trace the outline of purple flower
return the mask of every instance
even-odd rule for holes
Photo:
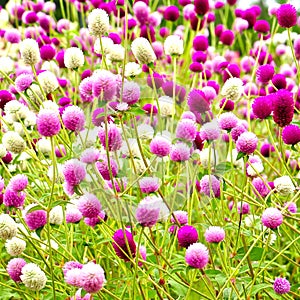
[[[65,178],[65,180],[69,185],[74,186],[78,185],[84,179],[86,175],[85,165],[77,159],[73,159],[66,161],[63,167],[63,171],[62,171]]]
[[[250,207],[248,203],[244,202],[238,202],[237,204],[237,208],[238,214],[249,214],[250,210]]]
[[[81,278],[80,285],[83,289],[89,293],[96,293],[101,290],[106,281],[103,268],[99,265],[92,262],[89,263],[84,265],[83,266],[81,270]]]
[[[225,112],[227,113],[223,113],[219,116],[218,121],[221,129],[226,130],[230,130],[235,127],[236,127],[238,123],[238,119],[234,114],[230,112]]]
[[[205,36],[203,35],[199,35],[195,37],[193,41],[193,48],[197,51],[206,51],[209,45],[208,40],[209,39]]]
[[[46,211],[42,210],[35,210],[25,215],[25,221],[30,230],[35,230],[46,225],[47,221],[47,215]]]
[[[194,113],[196,112],[201,114],[206,112],[210,110],[210,104],[207,100],[204,93],[202,91],[195,89],[193,89],[188,95],[188,104],[190,111],[192,111]]]
[[[28,177],[25,175],[21,174],[17,174],[11,178],[9,183],[7,187],[8,189],[12,189],[14,191],[18,192],[22,191],[27,187],[28,183]]]
[[[93,80],[91,77],[87,77],[83,79],[79,85],[79,93],[81,98],[83,102],[92,102],[94,98],[93,91]]]
[[[126,261],[130,261],[130,257],[134,258],[136,254],[136,245],[132,235],[130,231],[121,229],[118,229],[114,234],[112,238],[114,240],[113,244],[112,244],[117,256],[118,256]]]
[[[272,65],[268,64],[260,66],[259,66],[256,72],[257,80],[262,83],[265,84],[266,84],[272,79],[275,72],[274,67]]]
[[[6,269],[11,279],[15,281],[16,282],[21,282],[21,278],[20,277],[22,274],[22,268],[26,265],[26,261],[24,259],[20,258],[13,258],[8,262],[7,267]]]
[[[33,76],[28,74],[21,74],[16,78],[15,83],[16,90],[19,92],[23,92],[28,88],[29,88],[31,84],[33,81]]]
[[[102,177],[106,180],[110,180],[110,174],[109,170],[107,157],[103,156],[100,159],[100,161],[96,162],[96,166],[98,170]],[[112,174],[113,178],[114,177],[117,175],[118,171],[118,166],[115,160],[110,157],[110,167]]]
[[[178,19],[180,14],[179,15],[179,10],[177,6],[171,5],[172,6],[168,6],[165,10],[163,15],[166,20],[174,22],[175,21]]]
[[[159,189],[160,185],[159,180],[159,178],[155,177],[143,177],[143,178],[139,180],[139,185],[142,192],[147,194],[155,192]]]
[[[4,35],[4,39],[5,39],[12,44],[16,44],[20,42],[21,40],[21,34],[19,30],[14,28],[13,28],[6,30]]]
[[[191,153],[191,149],[190,148],[187,144],[183,143],[177,143],[173,145],[172,145],[170,153],[170,159],[173,161],[179,162],[186,161],[190,158]]]
[[[202,269],[206,266],[209,260],[209,254],[208,250],[204,244],[200,243],[194,243],[187,248],[185,256],[185,260],[188,265],[195,268]]]
[[[297,23],[297,11],[295,7],[293,5],[289,4],[283,4],[278,8],[277,12],[277,16],[278,22],[281,27],[288,28],[295,26]]]
[[[228,111],[233,111],[234,109],[234,105],[235,105],[233,101],[229,99],[223,98],[220,102],[220,103],[219,107],[222,108],[223,106],[223,110]]]
[[[293,118],[294,110],[294,103],[293,94],[287,90],[283,89],[279,90],[279,92],[278,90],[273,99],[273,121],[281,127],[287,126],[286,125],[290,124]]]
[[[147,227],[152,227],[156,224],[159,219],[159,216],[162,204],[162,199],[158,197],[154,196],[148,196],[139,202],[136,212],[136,216],[137,220],[142,226]]]
[[[206,175],[201,178],[200,183],[201,192],[208,196],[219,197],[220,197],[220,181],[213,175]]]
[[[183,119],[178,122],[176,130],[176,138],[179,138],[189,142],[191,142],[195,139],[196,135],[197,129],[196,125],[194,121],[189,119]]]
[[[255,116],[260,119],[265,119],[272,114],[272,101],[273,97],[269,95],[270,96],[267,96],[257,97],[254,101],[252,105],[252,109]]]
[[[180,246],[186,248],[187,248],[192,244],[196,243],[198,240],[198,233],[195,227],[188,225],[184,225],[186,226],[182,226],[178,231],[177,237],[179,245]]]
[[[268,33],[270,30],[270,25],[268,21],[264,20],[257,20],[255,23],[253,28],[256,32],[261,33]]]
[[[96,71],[92,77],[93,81],[93,93],[94,97],[100,97],[103,101],[108,101],[112,100],[116,93],[117,89],[117,85],[116,76],[110,72],[106,70],[99,70],[101,71]]]
[[[0,90],[0,108],[3,110],[6,104],[15,98],[9,91],[5,90]]]
[[[108,141],[107,142],[109,151],[116,151],[120,149],[121,147],[123,142],[121,134],[120,129],[116,127],[117,126],[113,123],[109,123],[108,125],[107,123],[107,137]],[[105,125],[102,125],[104,126],[99,128],[98,136],[104,149],[106,149],[106,132]]]
[[[282,138],[284,143],[288,145],[294,145],[300,142],[300,127],[296,125],[291,124],[285,127],[284,128],[282,132]]]
[[[205,232],[204,237],[205,235],[205,240],[209,243],[218,243],[224,240],[225,236],[225,232],[224,229],[218,226],[210,226]]]
[[[3,196],[3,204],[6,206],[11,207],[9,206],[16,207],[20,207],[24,205],[26,194],[23,192],[19,192],[14,190],[10,188],[7,188]]]
[[[161,136],[157,136],[151,141],[150,146],[150,152],[160,157],[162,157],[166,156],[170,153],[171,149],[171,143],[168,139]]]
[[[257,194],[257,192],[260,196],[264,198],[265,197],[268,195],[271,189],[271,188],[267,186],[261,178],[257,177],[252,180],[252,184],[255,189],[254,188],[254,193]]]
[[[127,103],[128,105],[132,105],[138,102],[138,101],[140,97],[140,88],[138,84],[132,81],[130,82],[125,82],[123,87],[122,100],[122,101]]]
[[[248,155],[253,153],[255,150],[257,146],[258,141],[257,137],[254,133],[250,132],[243,132],[238,138],[236,142],[236,148],[238,152],[242,152]]]
[[[211,141],[213,140],[217,140],[220,136],[220,129],[218,121],[216,119],[206,123],[201,127],[200,131],[200,135],[201,139]]]
[[[283,220],[283,217],[281,212],[276,208],[270,207],[265,210],[262,215],[262,221],[263,225],[269,228],[274,229],[278,227],[282,224]]]
[[[195,7],[195,11],[197,14],[202,16],[206,14],[209,10],[209,1],[207,0],[195,0],[194,3]]]
[[[290,284],[288,280],[284,278],[279,277],[275,279],[273,286],[274,291],[278,294],[284,294],[289,292],[290,290]]]
[[[80,131],[84,129],[85,120],[85,116],[83,111],[80,107],[72,105],[73,106],[70,106],[66,107],[63,113],[62,118],[64,124],[66,128],[72,131],[76,131],[76,132]]]
[[[221,35],[220,37],[220,41],[225,45],[231,46],[233,44],[234,40],[234,33],[230,30],[224,30]]]
[[[106,220],[106,216],[104,211],[103,210],[96,216],[98,217],[88,218],[89,217],[84,218],[84,220],[85,224],[86,224],[91,227],[94,227],[101,222],[101,221]]]
[[[40,49],[40,55],[43,60],[51,60],[55,57],[56,53],[55,48],[50,45],[46,44],[47,45],[43,45]]]
[[[285,89],[287,85],[286,77],[282,74],[275,74],[272,79],[272,82],[275,87],[279,90],[280,89]]]
[[[36,124],[37,122],[37,129],[38,131],[42,136],[51,137],[59,133],[61,126],[60,120],[58,112],[56,112],[50,109],[42,109],[39,113],[37,117]]]
[[[101,204],[97,197],[95,195],[88,193],[87,193],[82,196],[79,199],[77,203],[77,207],[84,217],[93,218],[93,217],[97,217],[101,210]]]

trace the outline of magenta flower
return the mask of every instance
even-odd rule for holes
[[[159,178],[155,177],[143,177],[143,178],[139,180],[139,185],[142,192],[147,194],[155,192],[159,189],[160,185]]]
[[[56,112],[50,109],[42,109],[39,113],[37,117],[36,124],[37,122],[37,129],[39,133],[43,136],[50,137],[55,135],[59,133],[61,126],[60,120],[58,112]]]
[[[137,220],[142,226],[147,227],[152,227],[156,224],[159,219],[159,216],[161,208],[162,202],[161,198],[154,196],[148,196],[139,202],[136,212],[136,216]]]
[[[107,123],[107,136],[108,140],[107,142],[109,151],[116,151],[120,149],[122,145],[123,142],[121,134],[120,129],[116,127],[117,126],[113,123],[109,123],[108,125]],[[103,125],[103,126],[99,128],[98,136],[104,149],[106,149],[106,132],[105,125]]]
[[[72,186],[75,186],[79,184],[85,178],[86,174],[85,165],[77,159],[72,159],[67,161],[66,161],[63,168],[63,174],[65,178],[65,181]]]
[[[101,210],[101,204],[97,197],[95,195],[88,193],[86,193],[78,199],[77,206],[79,210],[85,218],[86,217],[90,218],[97,217]]]
[[[172,6],[168,6],[165,10],[163,15],[166,20],[174,22],[175,21],[179,18],[180,15],[179,10],[177,6],[171,5]]]
[[[220,197],[220,181],[213,175],[205,175],[201,178],[200,183],[201,192],[208,196],[219,197]]]
[[[112,244],[117,256],[118,256],[124,260],[129,262],[130,258],[130,257],[134,258],[136,254],[136,245],[131,232],[126,229],[125,230],[121,229],[118,229],[114,234],[112,238],[114,242]]]
[[[194,3],[195,7],[195,11],[197,14],[202,16],[206,14],[209,10],[209,1],[207,0],[195,0]]]
[[[206,230],[204,236],[205,236],[205,240],[209,243],[218,243],[224,240],[225,236],[225,232],[224,229],[218,226],[211,226],[207,229]]]
[[[271,189],[271,188],[267,186],[261,178],[257,177],[252,180],[252,184],[255,189],[253,190],[256,195],[258,193],[260,196],[264,198],[265,197],[268,195]]]
[[[93,81],[93,93],[94,97],[100,97],[103,101],[108,101],[112,100],[116,93],[117,89],[117,83],[115,75],[110,72],[106,70],[99,70],[101,71],[96,71],[92,77]]]
[[[16,282],[21,282],[21,278],[20,277],[22,274],[22,268],[26,265],[26,261],[24,259],[20,258],[13,258],[8,262],[6,270],[12,280]]]
[[[234,40],[234,33],[230,30],[225,30],[221,33],[220,40],[224,45],[231,46],[233,44]]]
[[[101,290],[105,283],[106,282],[103,268],[99,265],[92,262],[89,263],[84,265],[83,266],[81,270],[81,278],[80,285],[83,289],[89,293],[96,293]]]
[[[250,132],[243,132],[238,138],[236,142],[236,148],[238,152],[242,152],[248,155],[253,153],[255,150],[257,146],[258,141],[257,137],[254,133]]]
[[[85,116],[83,111],[80,107],[72,105],[73,106],[70,106],[66,107],[63,113],[62,118],[64,124],[66,128],[72,131],[76,131],[76,132],[80,131],[84,129],[85,120]]]
[[[94,97],[92,87],[93,89],[93,79],[90,77],[86,77],[80,82],[79,87],[79,93],[81,98],[83,102],[93,102]]]
[[[42,210],[35,210],[25,215],[25,221],[30,230],[35,230],[46,225],[47,221],[47,215],[46,211]]]
[[[278,22],[281,27],[288,28],[295,26],[297,23],[297,11],[295,7],[293,5],[289,4],[282,4],[277,11],[277,16]]]
[[[283,220],[283,217],[281,212],[276,208],[270,207],[265,210],[262,215],[262,221],[263,225],[269,228],[274,229],[278,227],[282,224]]]
[[[101,160],[96,162],[96,166],[98,170],[102,177],[106,180],[110,180],[110,175],[108,163],[107,157],[104,156],[99,159]],[[113,178],[114,177],[117,175],[118,171],[118,166],[115,160],[110,157],[110,167],[112,174]]]
[[[300,127],[296,125],[291,124],[285,127],[284,128],[282,132],[282,138],[284,143],[288,145],[294,145],[300,142]]]
[[[207,100],[204,93],[201,91],[196,89],[192,89],[188,95],[188,105],[190,109],[193,113],[201,113],[199,114],[205,113],[205,112],[210,110],[210,104]]]
[[[171,143],[168,139],[161,136],[158,136],[154,137],[150,144],[150,152],[160,157],[162,157],[166,156],[170,153],[171,149]]]
[[[40,48],[40,55],[43,60],[51,60],[55,57],[56,53],[55,48],[52,46],[48,44],[44,45]]]
[[[189,119],[183,119],[178,122],[176,130],[176,138],[179,138],[189,142],[191,142],[195,139],[196,135],[197,129],[196,125],[194,121]]]
[[[194,243],[187,248],[185,256],[185,260],[188,265],[195,268],[202,269],[206,266],[209,260],[209,254],[208,250],[204,244],[200,243]]]
[[[198,233],[195,227],[188,225],[184,225],[178,230],[177,237],[179,246],[186,248],[195,243],[198,241]]]
[[[244,202],[238,202],[237,204],[237,208],[238,214],[249,214],[250,210],[250,207],[248,203]]]
[[[264,34],[268,33],[270,30],[270,25],[268,21],[264,20],[257,20],[255,23],[253,28],[256,32]]]
[[[7,188],[3,196],[3,203],[5,206],[12,207],[20,207],[24,205],[26,195],[24,192],[20,192],[10,189],[12,188]]]
[[[200,35],[196,36],[193,40],[193,48],[197,51],[206,51],[209,45],[208,40],[209,39],[205,36],[203,35]]]
[[[21,174],[17,174],[11,178],[9,183],[7,187],[8,189],[12,189],[14,191],[18,192],[22,191],[27,187],[28,183],[28,177],[25,175]]]
[[[19,92],[22,92],[26,90],[26,89],[30,87],[30,86],[33,81],[33,76],[28,74],[21,74],[16,78],[15,83],[16,90]]]
[[[266,84],[272,79],[275,72],[274,67],[272,65],[268,64],[260,66],[259,66],[256,72],[257,80],[262,83],[265,84]]]
[[[238,123],[238,119],[234,114],[230,112],[225,112],[227,113],[223,113],[219,116],[218,121],[221,129],[226,130],[230,130],[235,127],[236,127]]]
[[[272,114],[272,102],[273,96],[269,96],[271,95],[267,96],[257,97],[254,101],[252,105],[252,109],[255,116],[260,119],[265,119]]]
[[[289,292],[290,290],[290,285],[289,281],[285,278],[284,278],[279,277],[275,279],[273,286],[274,291],[278,294],[285,294]]]
[[[191,149],[190,148],[187,144],[183,143],[175,143],[177,144],[172,145],[170,153],[170,160],[174,161],[179,162],[187,161],[190,157],[191,153]]]

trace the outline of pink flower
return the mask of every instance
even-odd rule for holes
[[[295,7],[293,5],[289,4],[282,4],[277,11],[277,16],[278,22],[281,27],[288,28],[295,26],[297,23],[297,11]]]
[[[185,256],[185,260],[188,265],[195,268],[202,269],[206,266],[209,260],[209,254],[208,250],[205,245],[204,245],[200,243],[194,243],[187,248]]]
[[[48,109],[42,109],[39,113],[37,117],[36,124],[37,122],[37,129],[39,133],[43,136],[50,137],[55,135],[58,134],[61,128],[60,120],[58,112]]]
[[[92,262],[89,263],[84,265],[83,266],[81,270],[81,278],[80,285],[83,289],[89,293],[96,293],[101,290],[105,283],[106,282],[103,268],[99,265]]]
[[[150,146],[150,152],[157,155],[157,156],[162,157],[166,156],[170,153],[171,149],[171,142],[167,139],[163,137],[159,136],[157,136],[151,141]]]
[[[96,166],[98,170],[102,177],[106,180],[110,180],[110,175],[107,157],[103,156],[100,158],[100,161],[96,162]],[[114,177],[117,175],[118,171],[118,166],[115,160],[110,157],[110,167],[112,174],[113,178]]]
[[[241,134],[237,140],[236,144],[236,148],[238,152],[242,152],[246,154],[252,154],[255,150],[257,146],[258,140],[255,134],[251,132],[245,132]]]
[[[291,124],[285,127],[284,128],[282,132],[282,138],[284,143],[288,145],[294,145],[300,142],[300,127],[296,125]]]
[[[88,217],[90,218],[97,217],[101,210],[101,204],[97,197],[95,195],[88,193],[86,193],[86,194],[80,197],[77,203],[77,207],[84,217]]]
[[[113,247],[117,255],[118,256],[126,261],[129,261],[129,258],[132,257],[134,258],[136,254],[136,245],[133,238],[132,233],[127,230],[119,229],[114,233],[113,237],[112,237],[114,241],[113,243]]]
[[[190,148],[187,144],[183,143],[177,143],[173,145],[172,145],[170,153],[170,159],[173,161],[179,162],[186,161],[190,158],[191,153],[191,149]]]
[[[107,123],[107,137],[108,141],[107,142],[109,151],[116,151],[120,149],[121,147],[123,142],[121,134],[120,129],[116,127],[117,126],[113,123],[109,123],[108,125]],[[105,125],[103,125],[103,126],[99,128],[98,136],[104,149],[106,149],[106,132]]]
[[[208,196],[219,197],[220,197],[220,181],[213,175],[206,175],[202,177],[200,181],[201,192]]]
[[[11,178],[9,183],[7,187],[9,189],[11,189],[17,192],[23,191],[27,186],[28,184],[28,177],[25,175],[21,174],[17,174]]]
[[[42,210],[35,210],[25,215],[25,221],[28,226],[30,230],[35,230],[46,225],[47,221],[47,215],[46,211]]]
[[[105,101],[109,101],[112,100],[116,93],[117,89],[117,84],[115,75],[110,72],[106,70],[98,70],[97,73],[92,76],[93,82],[93,89],[92,87],[94,97],[98,98],[99,97]]]
[[[262,215],[262,221],[263,225],[269,228],[274,229],[278,227],[282,224],[283,220],[283,217],[281,212],[276,208],[270,207],[265,210]]]
[[[209,243],[218,243],[224,240],[225,236],[225,232],[224,229],[218,226],[210,226],[205,232],[204,237],[205,235],[205,240]]]
[[[63,174],[67,183],[73,186],[79,185],[78,184],[82,181],[83,181],[86,175],[85,165],[77,159],[72,159],[67,161],[66,161],[63,167]]]
[[[195,139],[197,130],[196,124],[195,124],[194,120],[187,119],[183,119],[178,122],[176,132],[176,138],[178,138],[191,142]]]
[[[155,177],[144,177],[139,180],[139,185],[142,192],[147,194],[155,192],[159,189],[160,185],[159,180],[159,178]]]
[[[21,278],[20,277],[22,274],[22,268],[26,265],[26,261],[24,259],[20,258],[14,258],[9,261],[6,269],[11,279],[16,282],[21,282]]]
[[[180,246],[186,248],[195,243],[198,241],[198,233],[195,227],[188,225],[183,225],[178,231],[177,236],[178,242]]]
[[[83,110],[77,106],[72,105],[74,106],[69,106],[65,108],[63,113],[62,118],[64,124],[66,128],[72,131],[80,131],[84,129],[85,120],[85,116]]]

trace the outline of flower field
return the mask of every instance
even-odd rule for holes
[[[44,1],[10,0],[0,10],[0,248],[0,299],[90,300],[95,299],[170,300],[300,299],[300,215],[297,208],[300,197],[300,19],[294,1],[267,7],[253,5],[248,8],[239,8],[237,0],[118,1],[88,0]]]

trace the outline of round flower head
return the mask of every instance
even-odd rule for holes
[[[96,162],[96,166],[98,170],[102,177],[106,180],[110,180],[110,174],[108,165],[108,161],[106,155],[104,158],[104,156],[100,158],[100,161]],[[115,160],[111,158],[110,159],[110,167],[112,174],[113,178],[114,177],[117,175],[118,171],[118,166]]]
[[[278,227],[282,224],[283,220],[283,217],[281,212],[276,208],[270,207],[265,210],[262,215],[262,219],[261,219],[264,226],[265,226],[268,228],[274,229]]]
[[[139,180],[139,185],[142,192],[147,194],[155,192],[159,189],[160,185],[159,180],[159,178],[155,177],[144,177]]]
[[[26,195],[24,192],[20,192],[10,189],[12,188],[7,188],[3,196],[3,203],[5,206],[12,207],[20,207],[24,205]]]
[[[31,39],[24,39],[20,44],[20,48],[21,56],[25,64],[30,65],[34,65],[40,61],[40,53],[38,44],[35,40]]]
[[[58,134],[61,128],[60,120],[58,112],[48,109],[41,109],[37,117],[36,124],[37,122],[37,129],[39,133],[43,136],[48,137],[54,136],[54,135]]]
[[[257,193],[262,197],[264,198],[265,197],[268,195],[271,189],[270,188],[261,178],[257,177],[252,180],[252,184],[255,189],[254,188],[254,193],[257,194]]]
[[[17,225],[16,223],[9,215],[5,214],[1,214],[0,217],[0,238],[2,238],[4,240],[10,239],[17,235]]]
[[[248,162],[246,166],[246,171],[248,176],[254,177],[258,175],[258,174],[263,172],[264,168],[264,167],[260,158],[256,155],[252,156],[250,156]]]
[[[99,265],[92,262],[89,263],[84,265],[83,266],[81,270],[81,278],[80,285],[83,289],[89,293],[96,293],[100,291],[105,283],[105,277],[103,268]]]
[[[176,130],[176,138],[179,138],[189,142],[191,142],[195,139],[197,130],[196,124],[195,124],[194,120],[187,119],[183,119],[178,122]]]
[[[265,119],[272,114],[272,96],[268,95],[270,96],[267,96],[257,97],[254,101],[252,105],[252,110],[255,116],[260,119]]]
[[[235,77],[227,79],[221,90],[221,95],[225,96],[228,100],[229,99],[233,101],[237,101],[241,96],[243,91],[243,83],[241,79]]]
[[[108,144],[108,150],[111,151],[116,151],[120,149],[122,145],[123,142],[121,134],[120,129],[116,127],[117,126],[113,123],[109,123],[108,125],[107,123],[107,136],[105,126],[99,128],[98,136],[104,149],[106,149],[106,148]],[[106,142],[106,135],[108,139]],[[107,141],[107,145],[106,144]]]
[[[286,77],[282,74],[275,74],[272,79],[272,82],[274,86],[278,89],[285,89],[287,84]],[[300,39],[299,40],[300,42]]]
[[[109,31],[109,17],[106,11],[98,8],[91,11],[88,16],[88,27],[90,34],[91,35],[100,38],[104,35]]]
[[[46,225],[47,221],[47,215],[46,211],[42,210],[36,210],[31,212],[30,212],[25,215],[25,221],[30,230],[35,230]]]
[[[111,48],[107,57],[111,62],[122,62],[124,60],[125,54],[125,49],[122,45],[118,44],[113,44],[115,45]]]
[[[160,112],[162,117],[165,117],[173,115],[175,113],[174,106],[174,102],[173,98],[172,98],[168,96],[160,96],[158,100],[160,108]]]
[[[65,263],[62,269],[63,269],[64,276],[66,275],[69,270],[77,268],[75,269],[82,269],[83,265],[80,263],[76,261],[69,261]]]
[[[281,194],[286,196],[294,192],[295,188],[295,187],[290,177],[288,176],[281,176],[283,177],[276,178],[274,181],[274,185],[276,190]]]
[[[277,13],[277,19],[280,26],[285,28],[289,28],[295,26],[297,23],[297,11],[295,7],[293,5],[289,4],[283,4],[278,8]]]
[[[174,56],[183,54],[183,40],[177,35],[171,35],[167,37],[164,43],[164,48],[166,56],[167,55]]]
[[[82,218],[83,217],[81,213],[75,205],[67,205],[66,211],[65,216],[66,214],[66,223],[78,223]]]
[[[97,217],[101,210],[101,204],[97,197],[95,195],[88,193],[87,193],[82,196],[81,196],[77,202],[77,207],[84,217],[88,217],[90,218]]]
[[[76,69],[84,65],[84,55],[81,49],[80,49],[76,47],[72,47],[67,49],[66,50],[64,54],[64,62],[65,66],[69,69]]]
[[[231,45],[233,44],[234,40],[234,33],[230,30],[225,30],[221,33],[220,40],[224,45],[232,46]]]
[[[139,124],[137,128],[138,135],[140,139],[150,140],[152,139],[154,134],[154,130],[152,126],[147,124]]]
[[[26,246],[26,242],[20,238],[14,237],[13,238],[6,241],[5,246],[7,253],[12,256],[17,256],[19,255],[25,250]]]
[[[260,66],[259,66],[256,72],[257,80],[262,83],[265,84],[266,84],[272,79],[275,72],[274,67],[272,65],[268,64]]]
[[[117,256],[125,260],[125,261],[129,261],[130,257],[134,258],[136,254],[136,245],[132,234],[128,230],[118,229],[114,234],[112,238],[114,242],[113,243],[113,247],[115,251]]]
[[[279,277],[275,279],[273,286],[274,291],[278,294],[284,294],[289,292],[290,290],[290,285],[289,281],[285,278],[284,278]]]
[[[40,48],[40,54],[42,59],[45,60],[51,60],[55,57],[56,53],[55,48],[52,46],[48,44],[44,45]]]
[[[253,28],[256,32],[265,34],[269,32],[270,30],[270,25],[268,21],[264,20],[257,20],[256,23],[255,23]]]
[[[237,208],[238,214],[249,214],[250,210],[250,207],[248,203],[244,202],[238,202],[237,204]]]
[[[102,36],[101,40],[102,42],[103,53],[106,55],[108,55],[110,53],[111,49],[114,45],[114,43],[112,39],[108,37],[104,36]],[[102,54],[102,52],[100,40],[99,38],[97,38],[94,44],[94,52],[98,54]]]
[[[81,162],[88,164],[95,163],[100,157],[100,153],[98,149],[92,148],[86,148],[82,153],[80,159]]]
[[[180,14],[179,15],[179,10],[177,6],[173,5],[166,7],[166,9],[164,11],[163,16],[165,20],[166,18],[166,20],[174,22],[175,21],[178,19]]]
[[[283,127],[291,123],[294,113],[294,103],[293,94],[287,90],[283,89],[281,89],[274,95],[272,103],[273,107],[273,119],[276,124],[277,124],[281,127]]]
[[[170,153],[170,159],[173,161],[179,162],[186,161],[190,158],[191,153],[191,149],[190,148],[187,144],[183,143],[177,143],[173,145],[172,145]]]
[[[20,258],[15,258],[13,259],[12,259],[8,262],[6,270],[12,280],[16,282],[21,282],[21,278],[20,277],[22,273],[22,268],[26,265],[26,261],[24,259]]]
[[[16,89],[18,92],[22,92],[26,90],[26,89],[30,87],[30,86],[33,81],[33,76],[28,74],[22,74],[18,76],[15,81],[15,85]]]
[[[21,153],[24,149],[25,151],[26,144],[23,138],[16,132],[13,131],[9,131],[5,133],[2,138],[2,142],[5,147],[7,150],[8,151],[16,153]]]
[[[116,94],[117,88],[116,76],[109,71],[105,70],[99,70],[94,73],[92,77],[93,81],[93,85],[92,89],[94,97],[101,97],[101,99],[105,101],[109,101],[113,99]]]
[[[83,79],[79,85],[79,93],[81,98],[83,102],[92,102],[94,98],[92,90],[93,85],[93,81],[91,77],[87,77]]]
[[[201,192],[208,196],[219,197],[220,197],[220,181],[213,175],[206,175],[201,178],[200,183]]]
[[[132,42],[131,47],[133,53],[135,57],[140,64],[145,64],[147,65],[152,63],[156,60],[156,56],[148,40],[142,37],[138,37]]]
[[[136,103],[140,98],[140,88],[138,84],[132,81],[128,81],[130,82],[125,82],[123,86],[122,101],[127,103],[128,105],[132,105]]]
[[[225,232],[224,229],[218,226],[211,226],[207,229],[206,230],[204,236],[205,236],[205,240],[209,243],[218,243],[224,240],[225,236]]]
[[[282,132],[282,138],[284,143],[288,145],[294,145],[300,142],[300,127],[296,125],[292,124],[289,125],[285,127],[284,128]]]
[[[191,112],[196,113],[200,113],[200,114],[204,113],[209,110],[210,110],[210,104],[207,100],[204,93],[201,91],[196,89],[192,89],[188,95],[188,105],[190,109]]]
[[[210,122],[205,123],[201,128],[200,131],[200,135],[201,139],[206,140],[213,141],[211,140],[216,140],[219,138],[220,134],[220,129],[218,121],[215,119]]]
[[[68,106],[64,111],[62,117],[63,122],[66,128],[72,131],[80,131],[84,129],[85,120],[85,116],[83,111],[80,107],[72,105],[73,106]]]
[[[288,202],[283,206],[287,207],[287,210],[291,213],[297,213],[297,204],[294,202]]]
[[[50,210],[49,217],[49,222],[52,224],[56,225],[60,225],[62,224],[64,215],[63,214],[63,210],[62,206],[55,206]]]
[[[168,139],[161,136],[157,136],[151,141],[150,146],[150,152],[160,157],[162,157],[166,156],[170,153],[171,149],[171,143]]]
[[[257,137],[254,133],[250,132],[243,132],[238,138],[236,142],[236,148],[238,152],[242,152],[248,155],[253,153],[255,150],[257,146],[258,141]]]
[[[185,248],[189,247],[192,244],[197,242],[198,240],[198,233],[195,227],[188,225],[184,225],[186,226],[183,226],[178,230],[177,237],[179,245],[180,246]]]
[[[134,62],[128,62],[125,66],[125,77],[133,77],[139,75],[142,71],[140,65]]]
[[[79,185],[81,181],[84,180],[84,179],[86,175],[85,165],[77,159],[72,159],[67,161],[66,161],[63,167],[63,174],[67,183],[73,186]]]
[[[9,189],[11,189],[17,192],[23,191],[27,186],[28,184],[28,177],[25,175],[21,174],[17,174],[11,178],[9,183],[7,187]]]
[[[11,29],[9,29],[5,31],[4,38],[6,40],[10,43],[14,44],[18,44],[21,40],[21,34],[18,29],[13,28]]]
[[[201,243],[194,243],[187,248],[185,256],[185,260],[188,265],[195,268],[199,269],[203,269],[207,264],[209,260],[209,252],[206,246]]]
[[[230,130],[235,127],[238,123],[238,119],[234,114],[230,112],[225,112],[227,113],[223,113],[219,116],[218,121],[221,129],[226,130]]]
[[[74,269],[69,270],[64,277],[65,277],[65,282],[70,285],[77,287],[80,287],[81,285],[81,279],[82,273],[81,269],[76,268],[72,268]]]
[[[33,291],[38,291],[45,287],[47,279],[47,278],[44,272],[37,265],[33,263],[30,263],[25,265],[22,269],[22,274],[20,277],[21,281],[23,282],[26,287]]]
[[[46,72],[43,72],[38,75],[38,79],[42,89],[43,89],[46,94],[52,93],[54,91],[59,87],[58,81],[56,77],[53,73],[49,71],[44,71]]]

